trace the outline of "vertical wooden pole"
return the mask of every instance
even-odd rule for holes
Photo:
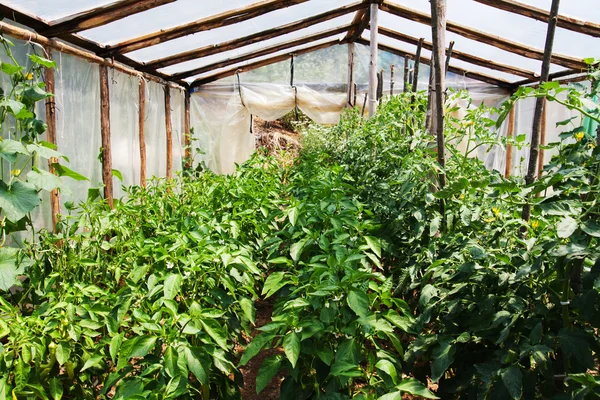
[[[378,26],[379,4],[377,0],[371,0],[370,9],[370,58],[369,81],[369,91],[368,95],[369,107],[369,117],[373,116],[376,111],[378,103],[376,90],[377,90],[378,57]]]
[[[190,107],[191,97],[189,90],[185,90],[184,107],[184,134],[185,156],[185,168],[189,170],[192,168],[192,142],[190,124]]]
[[[377,95],[377,99],[379,103],[380,105],[383,97],[384,75],[384,70],[382,69],[378,74],[378,80]]]
[[[412,83],[412,92],[417,92],[418,86],[419,72],[420,60],[421,56],[422,46],[424,39],[420,37],[417,47],[416,55],[415,60],[414,71]]]
[[[432,53],[431,58],[430,69],[429,73],[428,96],[427,104],[426,121],[426,131],[433,134],[431,127],[431,122],[433,113],[435,108],[433,102],[433,94],[435,89],[434,87],[435,83],[434,74],[435,54]]]
[[[348,103],[348,107],[352,107],[353,103],[354,93],[353,94],[354,86],[354,55],[355,47],[354,42],[348,43],[348,74],[347,83]]]
[[[393,63],[390,68],[390,96],[393,96],[394,92],[395,78],[395,66]]]
[[[546,119],[547,111],[547,101],[544,97],[544,105],[542,111],[542,115],[540,123],[540,145],[543,146],[546,144],[546,125],[547,117]],[[545,162],[545,153],[544,149],[540,149],[539,151],[538,168],[537,166],[538,175],[538,179],[542,178],[543,169]]]
[[[534,115],[529,160],[527,174],[525,178],[526,185],[530,185],[535,181],[539,152],[539,148],[541,128],[541,123],[544,106],[544,97],[536,98],[536,103]],[[560,0],[553,0],[551,7],[545,46],[540,81],[540,85],[549,80],[550,64],[558,16]],[[531,208],[528,203],[523,206],[522,217],[525,221],[529,221],[531,213]]]
[[[358,87],[356,83],[354,83],[353,86],[353,103],[352,101],[353,106],[356,106],[357,100],[358,91]]]
[[[138,111],[139,119],[138,123],[139,129],[139,137],[140,159],[140,185],[145,188],[146,186],[146,158],[145,127],[146,91],[146,82],[143,77],[140,77],[139,84],[139,113]]]
[[[446,184],[446,178],[444,170],[445,166],[444,116],[444,91],[445,87],[443,65],[445,45],[446,19],[446,0],[431,0],[432,32],[433,44],[435,92],[433,94],[433,101],[435,108],[432,120],[432,126],[435,130],[437,141],[437,150],[438,162],[442,169],[439,175],[439,182],[440,188],[444,188]],[[442,201],[441,206],[442,215],[444,215],[444,205]]]
[[[408,57],[404,57],[404,66],[403,85],[403,91],[405,94],[408,90],[409,72],[409,61]]]
[[[446,76],[449,70],[450,63],[453,51],[453,46],[454,48],[455,42],[453,41],[451,41],[448,48],[446,55],[446,58],[445,67],[444,73]]]
[[[46,113],[47,135],[47,141],[53,145],[57,145],[57,137],[56,135],[57,129],[55,97],[53,96],[46,99]],[[52,230],[56,233],[58,218],[59,213],[60,215],[60,201],[58,189],[54,189],[50,194],[50,203],[52,219]],[[55,68],[45,68],[45,77],[46,91],[53,94],[55,93]],[[57,159],[53,157],[48,160],[49,173],[56,173],[52,164],[57,163]],[[48,60],[52,60],[52,48],[47,46],[44,47],[45,55]]]
[[[112,166],[111,143],[110,116],[109,76],[108,75],[108,67],[105,65],[100,65],[100,87],[101,109],[101,125],[102,147],[102,164],[104,188],[104,195],[109,207],[113,208],[114,204],[113,197],[113,185]]]
[[[166,172],[166,176],[168,179],[172,178],[173,172],[173,158],[172,154],[173,148],[172,132],[171,109],[171,99],[170,88],[167,86],[164,87],[165,95],[165,109],[166,131],[166,155],[167,161]]]
[[[506,178],[510,177],[512,173],[513,155],[513,146],[509,143],[506,148],[506,155],[505,176]],[[513,106],[510,112],[508,118],[507,139],[512,140],[514,137],[516,106]]]

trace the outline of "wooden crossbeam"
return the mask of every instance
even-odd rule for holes
[[[513,85],[509,82],[505,80],[477,72],[470,71],[460,68],[452,66],[449,66],[449,71],[453,73],[494,85],[506,89],[512,89]],[[383,50],[401,57],[406,57],[414,59],[416,55],[412,53],[379,43],[379,49]],[[368,40],[360,38],[356,42],[369,46],[370,44]],[[431,65],[431,61],[429,58],[421,57],[421,63]]]
[[[186,79],[192,76],[198,75],[218,69],[241,63],[252,59],[276,53],[277,52],[310,43],[346,32],[352,25],[347,25],[315,34],[302,37],[294,40],[288,41],[256,51],[252,51],[241,55],[223,60],[219,62],[182,72],[171,75],[171,79],[176,80]]]
[[[530,79],[537,79],[540,77],[533,72],[506,64],[499,63],[453,49],[452,53],[452,57],[459,60],[467,62],[471,64],[523,77]],[[397,40],[417,46],[420,39],[382,27],[380,27],[379,32],[383,35],[391,38]],[[432,43],[427,41],[423,41],[422,47],[430,51],[433,49]]]
[[[252,34],[245,37],[207,46],[197,49],[181,53],[153,61],[146,64],[146,69],[158,69],[199,58],[208,56],[235,49],[258,42],[267,40],[300,30],[310,26],[330,20],[350,13],[355,11],[363,6],[361,2],[345,6],[291,23]]]
[[[308,1],[309,0],[288,0],[284,1],[276,0],[263,0],[254,4],[197,20],[193,22],[174,27],[169,29],[165,29],[135,38],[108,47],[108,55],[123,54],[192,34],[238,23],[277,10],[288,7]]]
[[[529,4],[522,3],[514,0],[474,0],[480,3],[527,17],[546,23],[549,21],[550,16],[548,11],[535,7]],[[566,29],[595,37],[600,37],[600,24],[594,23],[563,15],[558,15],[557,26]]]
[[[478,30],[473,28],[467,27],[449,20],[447,22],[447,30],[472,40],[478,41],[485,44],[496,47],[505,51],[520,55],[529,58],[539,60],[543,60],[544,54],[543,50],[535,48]],[[385,11],[400,17],[431,26],[431,18],[428,14],[385,1],[381,8]],[[585,67],[585,62],[581,59],[569,56],[553,53],[551,63],[569,68],[580,68]]]
[[[353,42],[360,37],[366,28],[369,24],[369,18],[370,20],[369,11],[369,4],[367,0],[365,0],[363,7],[357,11],[352,22],[352,28],[348,32],[345,39],[349,42]]]
[[[74,15],[69,16],[57,21],[52,22],[49,29],[40,32],[47,37],[58,37],[67,34],[86,30],[101,26],[138,13],[176,1],[177,0],[122,0]]]
[[[293,55],[301,55],[341,44],[339,40],[335,40],[328,42],[296,50],[291,54],[285,54],[277,56],[234,68],[209,76],[196,79],[190,86],[192,88],[198,87],[205,84],[234,75],[239,72],[246,72],[265,66],[287,60]]]

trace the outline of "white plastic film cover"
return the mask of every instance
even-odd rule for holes
[[[183,91],[178,89],[170,88],[171,100],[171,111],[172,133],[172,149],[173,169],[174,173],[183,169],[183,160],[185,155],[184,146],[184,126],[185,110],[184,106],[185,100],[185,95]]]
[[[146,174],[148,178],[166,176],[166,131],[165,108],[165,92],[163,86],[155,82],[147,81],[146,86],[145,132],[147,162],[147,169]]]

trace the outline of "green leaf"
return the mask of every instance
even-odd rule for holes
[[[73,179],[77,181],[89,181],[89,179],[82,175],[70,169],[69,168],[58,163],[53,163],[52,166],[55,170],[59,177],[60,176],[65,176]]]
[[[200,322],[203,327],[205,331],[215,342],[218,346],[225,350],[228,350],[227,341],[227,335],[225,331],[219,324],[216,320],[210,319],[201,319]]]
[[[62,382],[58,379],[56,377],[52,377],[54,378],[51,378],[49,384],[49,388],[50,394],[53,400],[61,400],[63,396],[63,389]]]
[[[283,272],[275,272],[270,275],[265,282],[263,288],[262,293],[265,297],[265,299],[273,295],[280,289],[285,286],[289,282],[287,280],[283,280],[285,273]]]
[[[23,69],[23,67],[21,66],[10,64],[2,62],[1,65],[1,70],[7,74],[9,75],[13,75],[16,73],[20,73]]]
[[[242,366],[246,365],[251,359],[257,355],[260,351],[264,347],[268,344],[273,341],[275,335],[270,333],[261,333],[252,339],[251,343],[247,346],[240,360],[239,365]]]
[[[31,184],[17,180],[12,183],[8,188],[4,182],[0,182],[0,205],[7,219],[15,223],[19,221],[40,204],[40,200],[36,188]]]
[[[594,237],[600,237],[600,224],[597,222],[593,220],[588,220],[581,224],[581,229],[587,234]]]
[[[25,105],[21,102],[6,98],[4,98],[4,99],[0,101],[0,108],[5,108],[9,110],[12,114],[16,116],[24,109],[25,109]]]
[[[102,361],[103,357],[102,355],[96,354],[89,358],[85,363],[81,371],[82,372],[97,365]]]
[[[205,385],[209,383],[208,371],[210,367],[210,360],[205,355],[199,348],[192,348],[186,347],[185,350],[186,361],[189,369],[202,385]]]
[[[393,363],[388,360],[384,359],[381,359],[376,363],[375,368],[389,375],[392,380],[395,385],[398,381],[398,377],[397,370]]]
[[[257,394],[261,392],[269,383],[278,372],[281,364],[281,356],[276,355],[268,358],[263,362],[260,368],[256,378],[256,390]]]
[[[517,400],[522,397],[522,374],[520,368],[516,365],[512,365],[512,366],[504,370],[501,375],[502,380],[512,398]]]
[[[157,339],[157,337],[145,335],[136,337],[123,342],[120,349],[117,366],[117,371],[126,366],[131,358],[136,357],[144,357],[153,349]]]
[[[365,236],[365,239],[368,246],[378,257],[381,257],[381,247],[379,239],[374,237],[369,236]]]
[[[34,185],[36,189],[41,190],[51,191],[58,188],[62,186],[62,182],[61,178],[47,171],[43,170],[39,170],[38,168],[34,167],[32,171],[28,172],[27,177],[27,181],[33,185]]]
[[[300,351],[300,341],[299,337],[295,332],[291,332],[286,335],[284,339],[283,344],[284,351],[293,368],[295,368],[297,362],[299,357]]]
[[[39,65],[43,66],[47,68],[55,68],[56,66],[56,62],[39,56],[34,54],[30,54],[29,57],[31,61]]]
[[[384,395],[378,398],[377,400],[401,400],[402,398],[401,392],[399,391],[395,391],[397,392],[392,392]]]
[[[366,318],[369,311],[369,300],[367,294],[356,290],[352,290],[348,295],[347,302],[350,308],[360,317]]]
[[[119,334],[119,335],[114,336],[111,340],[109,347],[109,350],[112,362],[115,363],[117,355],[119,351],[123,341],[123,334]]]
[[[31,264],[25,261],[30,259],[19,260],[20,250],[15,248],[5,247],[0,247],[0,290],[7,291],[13,286],[21,284],[17,277],[23,274],[26,267]]]
[[[24,155],[29,155],[29,153],[21,142],[19,141],[9,139],[0,140],[0,157],[4,159],[10,163],[15,163],[19,154]]]
[[[250,299],[242,297],[239,301],[241,309],[248,320],[253,324],[255,323],[255,316],[256,312],[254,304],[254,302]]]
[[[403,379],[401,383],[396,386],[396,388],[403,392],[405,392],[415,396],[419,396],[430,399],[439,399],[435,395],[430,392],[424,384],[417,380],[413,378],[409,378],[407,379]]]
[[[455,347],[451,338],[447,338],[440,341],[433,350],[432,355],[433,362],[431,368],[432,371],[431,378],[434,383],[438,382],[439,380],[454,361]]]
[[[174,299],[176,295],[180,292],[182,281],[182,276],[178,274],[169,274],[166,278],[164,282],[163,292],[165,299],[170,300]]]
[[[170,377],[172,378],[179,374],[178,360],[178,356],[176,351],[174,350],[172,346],[168,346],[164,354],[164,358],[165,370]]]
[[[568,238],[574,233],[578,226],[578,222],[573,218],[569,216],[565,216],[567,217],[562,218],[557,225],[557,236],[560,238]]]
[[[112,173],[113,177],[114,177],[118,178],[122,183],[123,181],[123,177],[122,173],[118,170],[116,169],[112,169]]]
[[[37,153],[41,157],[46,159],[57,158],[64,158],[68,161],[66,157],[57,151],[56,150],[56,146],[48,142],[40,141],[40,142],[28,144],[25,149],[31,153]]]
[[[308,239],[303,239],[293,244],[290,248],[290,255],[294,263],[299,263],[298,262],[303,251],[308,241]]]
[[[288,217],[290,222],[292,226],[295,226],[298,218],[298,211],[297,207],[293,207],[289,209]]]

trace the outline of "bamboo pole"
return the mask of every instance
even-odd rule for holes
[[[173,157],[172,153],[173,149],[172,128],[171,111],[171,98],[170,89],[167,87],[165,87],[165,110],[166,132],[166,158],[167,162],[166,171],[166,177],[170,179],[173,174]]]
[[[546,141],[546,133],[547,111],[547,106],[548,104],[546,99],[544,97],[544,105],[542,110],[542,114],[540,124],[540,145],[545,147]],[[539,153],[538,165],[537,169],[538,173],[538,179],[542,178],[543,169],[545,162],[545,153],[544,149],[540,148]]]
[[[46,140],[50,143],[56,146],[57,144],[57,131],[56,108],[54,95],[46,99],[46,112],[47,136]],[[60,213],[60,199],[58,189],[53,189],[50,194],[50,202],[52,218],[52,228],[54,233],[57,233],[58,216]],[[45,71],[44,78],[47,92],[54,94],[55,90],[55,68],[46,68]],[[54,174],[55,170],[52,164],[57,163],[57,159],[53,157],[48,160],[48,164],[49,172]],[[52,49],[46,45],[44,48],[46,58],[52,61]]]
[[[369,117],[371,117],[375,114],[377,107],[377,81],[378,59],[378,27],[379,5],[376,0],[371,0],[370,9],[370,58],[369,81],[369,91],[368,95],[369,107]]]
[[[185,92],[184,105],[184,138],[185,144],[185,168],[189,170],[192,168],[192,141],[190,125],[190,92],[186,90]]]
[[[146,186],[146,166],[147,160],[145,137],[145,119],[146,97],[146,83],[144,79],[140,77],[139,84],[139,119],[138,123],[139,129],[139,138],[140,160],[140,185],[145,188]]]
[[[438,162],[441,168],[439,175],[439,184],[440,188],[444,188],[446,184],[445,167],[444,119],[444,76],[443,65],[445,45],[446,21],[446,0],[431,0],[432,29],[434,62],[433,63],[435,87],[435,91],[433,97],[435,108],[432,120],[437,139],[437,150]],[[444,205],[442,201],[440,209],[443,216],[444,214]]]
[[[348,106],[351,107],[353,106],[352,99],[353,101],[354,79],[354,48],[355,46],[353,42],[348,44],[348,73],[347,84],[348,102]]]
[[[539,148],[541,128],[541,123],[544,106],[544,97],[536,98],[536,104],[534,114],[528,169],[525,179],[526,184],[530,185],[535,181],[539,152]],[[549,78],[550,66],[554,41],[554,37],[556,29],[560,0],[553,0],[550,13],[550,19],[548,23],[548,27],[541,73],[540,84],[547,82]],[[528,203],[523,206],[522,217],[525,221],[529,221],[531,213],[531,207]]]
[[[510,177],[512,172],[513,156],[513,148],[512,144],[508,143],[506,150],[506,155],[505,176],[506,178]],[[510,112],[508,117],[507,138],[510,140],[514,138],[516,108],[514,105]]]
[[[104,186],[104,196],[110,208],[114,208],[113,193],[112,157],[111,148],[110,112],[109,82],[108,69],[107,65],[100,65],[100,89],[101,111],[101,125],[102,147],[102,171]]]
[[[415,61],[413,78],[412,85],[412,91],[416,93],[418,88],[419,70],[421,58],[421,53],[424,39],[420,37],[417,47]]]

